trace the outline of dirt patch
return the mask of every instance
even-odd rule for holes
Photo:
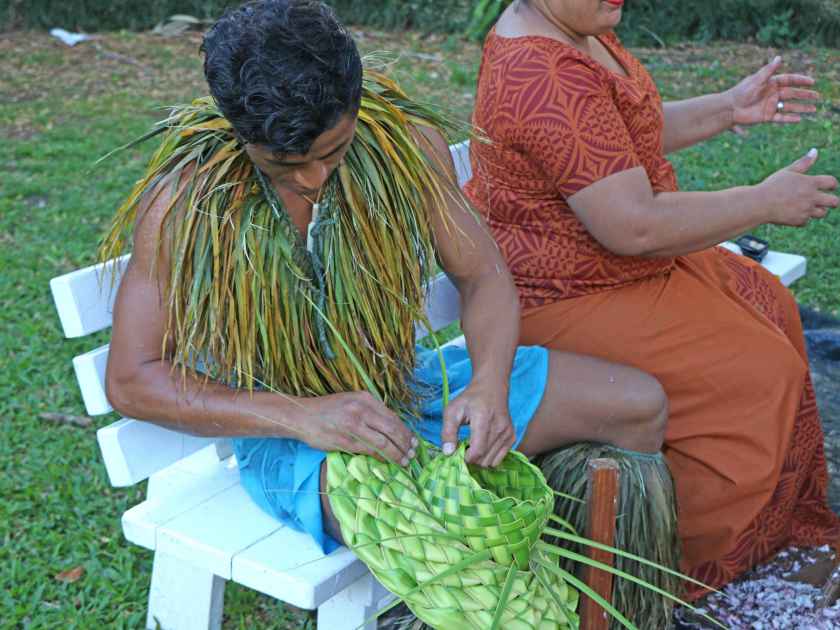
[[[36,136],[39,132],[33,125],[16,123],[11,125],[0,125],[0,139],[23,141],[29,140]]]
[[[10,105],[17,120],[8,121],[0,114],[0,136],[15,139],[29,139],[41,130],[36,122],[19,120],[21,116],[32,118],[39,103],[59,100],[65,103],[121,94],[135,97],[141,110],[151,102],[174,104],[188,101],[207,93],[199,50],[203,34],[190,31],[178,37],[166,38],[150,33],[105,33],[71,48],[43,32],[21,31],[5,34],[0,41],[0,104]],[[423,100],[443,105],[465,119],[469,117],[473,106],[475,77],[481,53],[479,45],[437,35],[425,35],[409,32],[396,34],[356,28],[352,30],[363,54],[378,58],[404,87]]]
[[[0,104],[27,103],[61,95],[73,100],[126,90],[136,90],[145,98],[174,94],[202,94],[201,61],[198,52],[200,35],[191,33],[175,39],[164,39],[151,34],[103,34],[90,41],[68,47],[46,33],[26,31],[6,34],[0,41]]]

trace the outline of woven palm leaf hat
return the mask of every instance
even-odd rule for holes
[[[331,453],[328,460],[328,493],[345,542],[366,564],[378,580],[405,604],[413,614],[400,617],[397,628],[546,629],[578,628],[578,587],[586,588],[576,576],[587,541],[570,542],[564,532],[585,529],[586,467],[591,459],[609,457],[618,462],[621,474],[616,547],[653,561],[658,567],[638,562],[625,554],[615,557],[618,574],[639,576],[640,581],[616,577],[612,596],[611,627],[670,628],[673,603],[663,592],[678,594],[681,582],[675,571],[679,560],[673,485],[663,458],[597,444],[579,443],[540,458],[542,471],[519,452],[511,452],[497,469],[485,469],[466,464],[464,444],[449,458],[425,442],[416,461],[406,469],[365,456]]]
[[[357,554],[386,588],[399,597],[420,620],[432,628],[554,630],[578,627],[577,606],[578,592],[571,587],[541,537],[553,513],[554,495],[538,468],[517,452],[511,452],[496,469],[483,469],[466,464],[464,443],[452,456],[445,456],[428,443],[423,443],[415,462],[406,469],[365,456],[331,453],[328,457],[328,490],[331,504],[346,544]]]

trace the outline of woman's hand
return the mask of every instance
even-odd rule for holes
[[[820,98],[819,93],[809,88],[815,84],[814,79],[806,75],[792,74],[776,74],[782,63],[782,58],[777,56],[773,61],[756,73],[746,78],[726,93],[732,108],[732,118],[736,133],[743,131],[738,127],[770,122],[786,124],[800,122],[801,114],[816,113],[816,106],[812,103]]]
[[[837,207],[840,202],[838,197],[826,191],[837,190],[838,180],[830,175],[814,176],[806,174],[817,161],[818,153],[816,149],[812,149],[809,153],[788,167],[772,175],[758,186],[763,191],[769,214],[768,221],[777,224],[795,226],[804,226],[812,219],[819,219],[825,217],[829,208]]]
[[[500,391],[500,388],[486,388],[480,384],[473,384],[448,405],[444,412],[441,440],[445,454],[450,455],[456,450],[459,428],[465,424],[470,424],[470,445],[465,455],[466,462],[485,467],[496,467],[514,445],[515,434],[509,412],[506,392]]]
[[[415,455],[418,442],[404,422],[382,403],[367,392],[350,392],[309,399],[293,425],[299,428],[299,438],[313,448],[325,451],[338,451],[371,455],[380,460],[387,460],[405,467]]]

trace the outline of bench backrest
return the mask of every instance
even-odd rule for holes
[[[166,429],[157,425],[128,418],[124,418],[96,432],[111,484],[115,486],[130,486],[147,478],[152,474],[209,445],[216,444],[219,457],[226,457],[230,452],[227,440],[198,437]],[[72,338],[90,335],[111,326],[116,289],[129,261],[129,254],[121,258],[84,268],[52,279],[50,285],[65,337]],[[106,397],[105,374],[109,347],[106,345],[73,358],[73,365],[87,413],[93,417],[114,411]],[[457,320],[460,315],[460,302],[457,290],[443,273],[432,282],[426,304],[426,312],[433,329],[437,330]],[[468,141],[450,147],[459,181],[462,186],[470,176],[469,148]],[[418,330],[418,336],[426,332]]]

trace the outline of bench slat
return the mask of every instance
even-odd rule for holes
[[[228,488],[239,484],[239,473],[238,468],[225,465],[205,452],[198,452],[154,474],[149,481],[149,489],[146,500],[126,511],[122,517],[123,532],[128,541],[154,551],[157,545],[157,532],[159,527],[201,504],[212,499]]]
[[[367,573],[365,565],[347,548],[341,547],[328,556],[324,555],[309,535],[284,527],[232,558],[232,578],[235,582],[282,600],[296,607],[313,610]]]
[[[460,319],[460,295],[456,288],[444,273],[439,273],[429,285],[425,307],[425,311],[433,330],[437,331]],[[424,326],[416,324],[416,338],[422,338],[428,334]]]
[[[50,285],[65,337],[70,338],[85,336],[111,326],[114,300],[116,296],[116,289],[128,263],[129,255],[125,255],[120,258],[84,268],[52,279]]]
[[[301,608],[314,609],[365,574],[368,569],[348,550],[344,547],[325,557],[309,536],[283,526],[260,511],[249,499],[240,485],[238,469],[226,462],[219,462],[210,454],[201,451],[154,475],[150,480],[149,499],[125,512],[122,520],[125,536],[130,542],[171,555],[193,565],[281,599]],[[222,570],[229,565],[227,574]]]
[[[450,151],[454,164],[459,186],[462,188],[471,177],[471,165],[469,151],[470,141],[468,140],[450,146]]]
[[[115,487],[126,487],[144,480],[154,473],[195,452],[214,444],[217,439],[194,436],[172,430],[147,422],[124,418],[97,431],[97,438],[111,484]]]
[[[87,414],[93,416],[103,415],[112,412],[113,408],[107,398],[105,386],[105,378],[109,349],[109,345],[104,345],[94,350],[78,356],[73,359],[73,366],[86,410]]]
[[[180,515],[157,528],[156,549],[226,579],[231,579],[233,558],[239,553],[284,527],[280,522],[262,511],[247,494],[241,484],[235,484],[207,501]]]
[[[769,251],[761,264],[769,271],[778,277],[784,286],[788,286],[805,275],[807,271],[807,260],[804,256],[774,251]],[[720,246],[741,256],[742,253],[740,248],[735,242],[724,242]]]

